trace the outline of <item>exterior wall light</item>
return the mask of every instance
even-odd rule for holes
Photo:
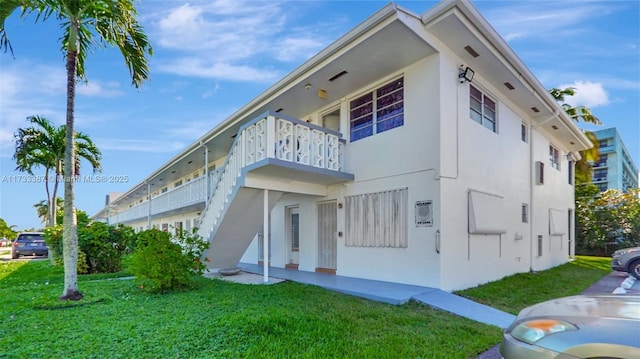
[[[463,65],[462,64],[459,68],[459,80],[461,84],[465,82],[466,81],[468,82],[472,82],[475,72],[474,70],[467,66],[467,67],[463,69]]]

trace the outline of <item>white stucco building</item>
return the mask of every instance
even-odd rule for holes
[[[248,103],[99,212],[94,218],[131,225],[139,230],[154,227],[167,230],[196,228],[212,243],[206,255],[211,269],[233,267],[239,262],[262,263],[266,250],[270,266],[455,290],[470,287],[519,272],[546,269],[566,262],[573,252],[573,162],[590,143],[541,84],[471,3],[464,1],[443,1],[420,16],[390,3]],[[262,232],[266,232],[269,243],[265,249]]]

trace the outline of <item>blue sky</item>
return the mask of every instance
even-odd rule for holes
[[[86,63],[88,84],[77,86],[76,111],[76,129],[90,135],[103,152],[103,176],[127,176],[129,183],[76,183],[76,206],[92,215],[102,208],[106,193],[128,190],[201,135],[315,54],[385,5],[387,1],[265,1],[221,0],[217,1],[147,0],[138,3],[139,19],[154,48],[154,56],[150,59],[151,79],[138,90],[131,85],[128,71],[117,48],[98,48],[89,55]],[[475,1],[476,6],[547,88],[573,86],[579,92],[569,102],[589,106],[604,123],[602,127],[582,127],[590,130],[617,126],[636,164],[640,166],[640,1],[621,1]],[[55,18],[34,25],[33,18],[21,22],[14,13],[5,23],[15,54],[0,53],[0,217],[21,229],[42,226],[32,205],[46,198],[43,183],[10,183],[8,179],[20,174],[15,171],[13,134],[21,127],[27,127],[26,116],[42,115],[58,125],[65,122],[65,65],[58,38],[61,32]],[[400,5],[420,15],[438,2],[432,1],[398,1]],[[83,163],[83,175],[91,175],[89,164]]]

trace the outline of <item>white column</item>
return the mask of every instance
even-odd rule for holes
[[[264,191],[263,210],[263,271],[264,277],[263,282],[268,284],[269,278],[268,270],[269,262],[269,245],[268,247],[269,239],[269,203],[268,198],[269,192],[266,188]]]
[[[147,188],[148,204],[147,227],[147,229],[151,229],[151,195],[150,188],[151,186],[148,182],[147,184]]]

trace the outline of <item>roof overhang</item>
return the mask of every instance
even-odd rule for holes
[[[443,42],[468,66],[484,79],[489,82],[516,105],[520,110],[531,118],[533,127],[544,132],[557,141],[556,145],[566,152],[575,152],[589,148],[593,145],[545,88],[489,23],[469,1],[461,0],[444,0],[423,14],[422,21],[426,29]],[[472,49],[476,54],[471,53],[468,48]]]
[[[152,191],[170,184],[185,175],[204,168],[205,158],[205,146],[208,150],[210,160],[226,156],[240,127],[262,113],[281,109],[287,116],[301,118],[385,76],[390,75],[436,52],[437,51],[413,30],[423,27],[420,17],[394,4],[390,3],[266,90],[175,156],[130,190],[116,200],[111,204],[126,203],[147,195],[149,185]],[[318,95],[318,90],[323,90],[326,95],[325,99]],[[344,71],[347,73],[336,79],[330,80]],[[398,38],[402,40],[399,46]]]

